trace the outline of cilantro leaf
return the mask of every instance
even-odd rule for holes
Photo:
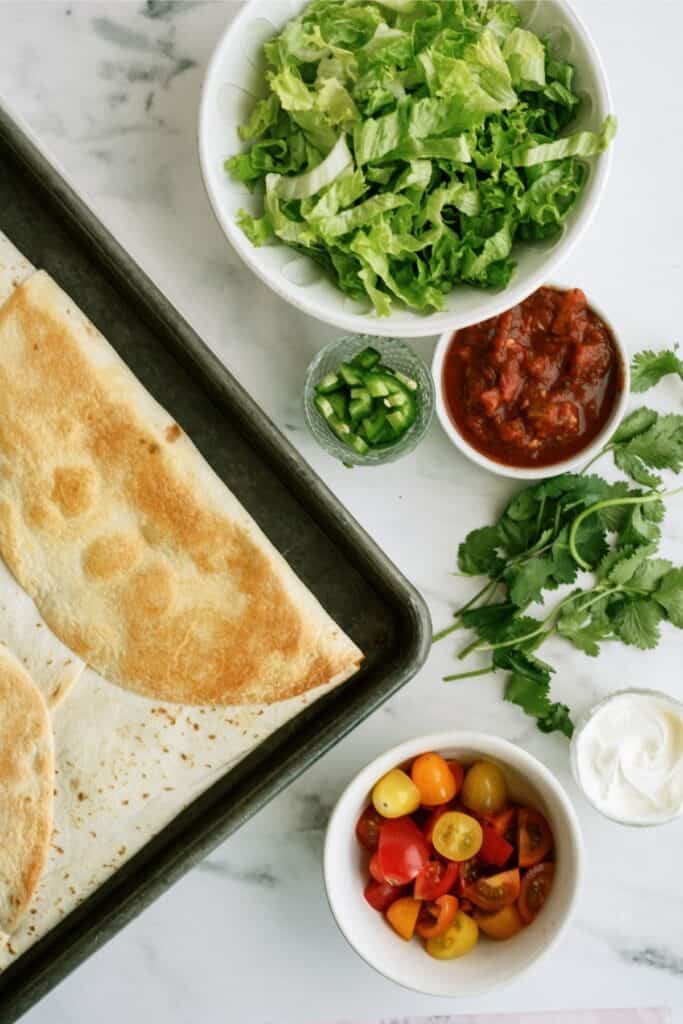
[[[643,650],[651,649],[657,646],[659,639],[659,624],[664,615],[662,609],[656,601],[648,597],[627,597],[610,606],[608,611],[615,634],[625,643]]]
[[[676,568],[668,572],[661,581],[655,594],[657,602],[665,609],[668,618],[677,628],[683,628],[683,568]]]
[[[461,544],[458,551],[458,565],[461,571],[469,575],[487,575],[493,577],[497,576],[505,565],[504,561],[497,552],[501,543],[500,532],[497,526],[486,526],[470,532],[466,538]]]
[[[608,532],[618,532],[623,528],[628,507],[623,505],[614,505],[599,510],[598,514]],[[627,481],[618,481],[609,485],[604,496],[605,501],[615,499],[638,496],[641,492],[631,489]]]
[[[614,453],[614,460],[617,466],[635,481],[643,486],[654,488],[661,484],[661,477],[649,471],[641,459],[636,455],[625,449],[616,449]]]
[[[673,567],[670,561],[663,559],[647,559],[635,572],[631,578],[630,583],[630,587],[634,589],[649,591],[654,591],[664,576],[668,574]]]
[[[626,548],[624,553],[617,558],[604,577],[607,583],[621,585],[628,583],[656,549],[656,545],[650,544],[640,546],[634,550]],[[604,560],[600,567],[602,569],[605,565]]]
[[[676,414],[657,416],[656,421],[646,430],[628,441],[624,449],[628,454],[639,457],[645,465],[657,469],[670,469],[678,473],[683,465],[683,416]]]
[[[612,437],[611,442],[612,445],[619,445],[627,442],[644,432],[656,423],[658,415],[655,411],[645,407],[640,407],[625,417],[621,424]]]
[[[676,373],[683,381],[683,362],[677,354],[678,345],[672,350],[664,350],[657,352],[646,350],[637,353],[633,358],[631,366],[631,391],[636,392],[644,392],[655,386],[665,376]]]
[[[541,683],[518,673],[513,673],[506,686],[504,695],[506,700],[519,706],[530,716],[536,718],[538,728],[545,733],[559,731],[569,738],[573,733],[573,725],[571,721],[569,710],[566,705],[552,702],[549,697],[549,680]]]
[[[577,599],[570,602],[564,607],[557,621],[557,629],[560,634],[589,656],[596,657],[599,653],[599,644],[612,636],[613,630],[606,610],[609,599],[608,594],[600,601],[594,601],[592,592],[583,595],[583,600],[578,595],[582,594],[581,590],[573,592]]]
[[[605,526],[598,515],[594,514],[586,517],[580,524],[576,537],[576,546],[582,558],[592,566],[597,566],[605,555],[608,549]]]
[[[535,557],[519,566],[514,567],[507,571],[504,578],[509,590],[511,600],[517,607],[524,608],[529,604],[542,601],[542,595],[544,588],[557,587],[552,575],[553,565],[552,559],[545,557]]]

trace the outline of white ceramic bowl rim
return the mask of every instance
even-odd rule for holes
[[[360,771],[345,788],[331,815],[325,840],[323,868],[328,901],[338,927],[349,943],[366,962],[385,977],[411,990],[431,995],[448,997],[477,995],[513,980],[535,965],[557,945],[568,926],[578,898],[583,872],[583,843],[576,813],[565,791],[550,770],[525,750],[496,736],[478,732],[453,730],[429,735],[407,741],[381,754]],[[349,909],[341,879],[340,856],[345,863],[344,843],[357,844],[353,832],[357,818],[368,803],[371,790],[377,780],[390,769],[426,751],[448,752],[452,750],[470,750],[479,756],[499,762],[528,781],[530,788],[538,790],[556,817],[560,817],[567,830],[560,841],[566,859],[572,861],[564,911],[560,920],[545,932],[535,951],[521,967],[501,971],[497,978],[469,987],[464,991],[455,991],[446,984],[421,984],[418,978],[399,971],[390,959],[381,957],[371,942],[364,947],[348,923]],[[435,963],[417,946],[418,964]],[[354,894],[359,904],[364,903],[360,884]],[[388,931],[392,951],[399,948],[394,945],[398,940]],[[497,950],[504,956],[504,944],[495,944]],[[466,964],[467,957],[455,963]],[[449,979],[447,970],[442,978]]]
[[[567,459],[537,468],[509,466],[488,457],[470,444],[456,427],[448,411],[443,395],[443,376],[444,364],[454,333],[461,328],[448,330],[442,334],[437,344],[432,361],[432,374],[434,379],[436,396],[435,401],[437,416],[445,432],[454,445],[473,462],[500,476],[522,480],[541,480],[573,470],[588,463],[600,450],[616,430],[624,416],[630,397],[630,375],[629,356],[617,331],[608,317],[588,296],[588,305],[603,321],[610,330],[621,363],[622,377],[622,388],[616,399],[611,414],[602,429],[587,446]],[[569,286],[554,282],[547,282],[545,286],[565,291]]]
[[[528,296],[567,259],[591,223],[606,187],[613,159],[612,147],[590,163],[591,171],[586,188],[568,222],[561,240],[548,252],[540,251],[537,258],[528,247],[519,250],[519,267],[509,287],[496,293],[460,286],[450,294],[447,309],[426,315],[398,307],[389,318],[378,318],[372,314],[348,311],[350,302],[331,282],[319,289],[301,286],[286,279],[273,258],[265,255],[272,247],[254,248],[236,222],[237,199],[229,199],[231,192],[222,165],[224,158],[241,147],[235,132],[234,118],[229,124],[219,107],[222,91],[237,79],[242,82],[253,70],[253,61],[239,68],[247,58],[245,51],[252,41],[249,31],[255,22],[270,23],[274,32],[301,9],[308,0],[247,0],[218,41],[206,72],[199,109],[198,142],[201,171],[208,197],[220,226],[241,258],[272,290],[301,311],[348,332],[407,338],[428,336],[493,317]],[[596,128],[613,107],[604,66],[590,33],[568,0],[546,0],[529,5],[530,18],[544,17],[547,3],[553,6],[553,24],[568,32],[572,51],[568,56],[577,63],[577,87],[585,93],[580,80],[585,76],[590,82],[587,121],[576,126]],[[522,254],[528,252],[528,268]],[[232,81],[225,77],[232,68]]]

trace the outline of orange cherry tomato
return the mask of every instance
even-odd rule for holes
[[[548,896],[553,882],[555,865],[551,862],[545,862],[534,866],[526,873],[522,881],[519,899],[519,912],[525,923],[530,924],[542,908]]]
[[[420,793],[422,806],[431,807],[450,802],[456,794],[456,781],[449,766],[443,757],[435,753],[427,753],[416,758],[411,769],[411,776]]]
[[[503,941],[513,937],[524,927],[524,922],[516,905],[510,904],[493,913],[486,913],[480,910],[475,911],[474,918],[483,933],[496,940]]]
[[[435,938],[444,934],[454,922],[458,908],[458,901],[456,897],[446,894],[424,905],[420,912],[415,930],[419,936],[426,939]]]
[[[449,760],[447,763],[456,782],[456,791],[455,795],[457,796],[461,789],[465,775],[465,770],[458,760]]]
[[[516,901],[520,893],[520,874],[517,868],[493,876],[480,878],[467,888],[464,893],[465,897],[481,909],[491,912],[496,911]]]
[[[395,932],[402,938],[408,942],[414,934],[421,907],[421,901],[408,897],[403,897],[393,902],[386,912],[386,917]]]
[[[545,860],[553,845],[552,833],[546,819],[539,812],[525,808],[518,811],[518,837],[519,863],[520,867],[531,867]]]

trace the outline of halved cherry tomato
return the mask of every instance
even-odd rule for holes
[[[379,864],[379,859],[378,852],[375,851],[369,861],[369,873],[374,880],[380,883],[387,883],[387,880],[384,875]]]
[[[460,863],[459,868],[460,868],[459,875],[456,885],[456,893],[462,897],[468,887],[476,882],[485,872],[485,865],[478,856],[476,856],[468,860]]]
[[[519,909],[522,919],[527,923],[531,923],[542,908],[550,891],[553,882],[555,865],[551,862],[545,862],[534,866],[526,873],[522,881],[519,899]]]
[[[380,816],[371,804],[363,812],[359,818],[356,827],[356,837],[362,846],[371,851],[375,850],[378,846],[380,829],[385,819]]]
[[[516,901],[520,892],[520,874],[517,868],[486,878],[480,878],[466,889],[464,895],[480,908],[490,912],[496,911]]]
[[[497,830],[494,826],[485,821],[482,823],[483,841],[480,853],[481,858],[489,864],[502,868],[510,859],[514,851],[513,847]]]
[[[498,833],[502,836],[514,847],[517,842],[517,831],[516,826],[517,808],[513,806],[505,809],[497,814],[486,816],[486,822],[494,827]]]
[[[421,800],[420,791],[410,777],[398,767],[388,772],[375,784],[372,794],[372,802],[377,812],[384,818],[393,819],[411,814],[419,808]]]
[[[524,922],[516,905],[510,904],[493,913],[486,913],[480,910],[475,911],[474,918],[482,932],[494,939],[504,941],[516,935],[524,926]]]
[[[455,796],[459,793],[462,786],[465,774],[464,767],[456,760],[449,760],[447,763],[456,782],[456,789]]]
[[[445,759],[436,753],[428,753],[417,757],[413,763],[411,770],[411,777],[419,791],[422,806],[433,807],[450,802],[456,794],[456,781]]]
[[[432,809],[426,822],[423,827],[423,834],[427,843],[431,845],[433,836],[433,830],[436,823],[442,815],[446,813],[449,809],[449,805],[444,805]]]
[[[387,882],[393,885],[401,885],[411,882],[415,879],[429,859],[429,849],[423,835],[410,817],[385,820],[381,828],[378,852],[378,866]]]
[[[539,812],[525,808],[518,811],[518,837],[519,863],[520,867],[530,867],[543,861],[547,856],[553,844],[552,832],[545,818]]]
[[[432,842],[437,852],[449,860],[460,861],[468,860],[479,852],[483,838],[482,828],[478,821],[470,815],[455,811],[448,811],[439,818],[434,827],[432,837]]]
[[[435,938],[444,934],[454,922],[458,908],[458,901],[453,895],[444,895],[423,905],[419,915],[415,930],[420,937],[427,939]]]
[[[404,891],[401,887],[392,886],[385,882],[383,883],[370,879],[366,885],[364,891],[364,896],[369,905],[378,911],[383,912],[387,910],[389,906],[403,895]]]
[[[411,939],[414,934],[421,906],[421,902],[410,897],[403,897],[391,904],[386,913],[387,919],[398,935],[407,941]]]
[[[495,763],[484,761],[474,763],[467,771],[463,784],[461,794],[462,802],[469,810],[481,815],[495,814],[503,809],[507,801],[507,786],[504,774]]]
[[[417,899],[433,901],[446,894],[450,891],[458,878],[459,870],[459,864],[455,862],[444,863],[437,860],[429,860],[415,880],[414,887],[414,897]]]
[[[479,931],[476,921],[458,909],[452,926],[443,934],[427,941],[426,946],[427,953],[436,959],[445,960],[458,958],[468,953],[477,943]]]

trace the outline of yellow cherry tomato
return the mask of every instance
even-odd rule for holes
[[[420,792],[421,802],[424,806],[431,807],[448,803],[456,796],[456,780],[447,762],[439,755],[435,753],[428,753],[420,756],[414,761],[411,770],[412,779]]]
[[[502,771],[498,766],[490,762],[480,761],[472,765],[466,773],[460,796],[464,805],[469,809],[478,814],[496,814],[505,807],[508,795],[506,782]]]
[[[438,853],[450,860],[462,862],[473,857],[479,852],[483,842],[483,833],[480,823],[472,816],[456,811],[448,811],[439,817],[434,826],[432,834],[432,844]]]
[[[386,912],[387,919],[396,933],[408,942],[414,934],[421,906],[421,901],[408,897],[403,897],[391,904]]]
[[[396,818],[411,814],[420,807],[420,791],[409,776],[399,768],[391,770],[376,783],[372,793],[372,801],[375,808],[380,815],[386,818]]]
[[[497,940],[506,940],[512,937],[524,928],[524,922],[516,905],[510,904],[493,913],[485,913],[481,911],[475,911],[474,917],[481,931],[490,937]]]
[[[473,919],[462,911],[458,911],[453,923],[445,933],[439,936],[429,939],[426,944],[426,949],[429,955],[439,960],[448,960],[461,957],[471,951],[478,941],[479,931],[477,924]]]

